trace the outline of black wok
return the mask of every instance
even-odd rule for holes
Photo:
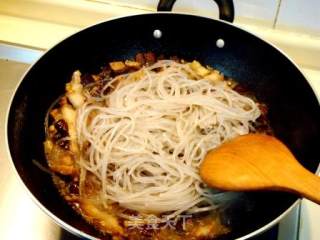
[[[320,155],[317,147],[320,136],[320,110],[317,98],[303,75],[294,63],[281,52],[271,45],[257,37],[226,22],[197,16],[167,13],[157,13],[125,17],[100,23],[75,34],[61,42],[47,52],[30,69],[23,78],[14,95],[9,112],[7,130],[8,143],[13,163],[20,177],[42,209],[62,226],[76,235],[102,237],[71,210],[58,194],[51,180],[51,176],[37,167],[32,161],[35,160],[46,166],[43,148],[44,134],[44,121],[47,110],[53,101],[64,92],[64,87],[74,70],[79,69],[83,72],[95,72],[101,66],[110,61],[132,58],[136,53],[151,51],[169,56],[177,55],[187,60],[196,59],[203,63],[214,67],[245,85],[256,94],[258,100],[266,103],[269,107],[269,119],[276,136],[285,142],[304,166],[315,173]],[[272,226],[284,216],[297,202],[298,197],[286,193],[270,192],[254,192],[245,194],[246,204],[235,204],[225,211],[225,223],[231,226],[233,230],[225,239],[246,238],[257,234]],[[233,21],[233,1],[216,1],[219,5],[221,18]],[[160,1],[159,10],[171,10],[174,1]],[[155,38],[153,32],[158,29],[162,32],[162,38]],[[222,48],[216,46],[217,39],[223,39],[225,44]]]

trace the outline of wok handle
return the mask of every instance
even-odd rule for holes
[[[213,0],[217,3],[219,10],[219,17],[222,21],[223,20],[230,22],[233,22],[234,18],[234,7],[233,0]],[[157,11],[172,11],[173,5],[175,4],[176,0],[160,0],[157,7]]]

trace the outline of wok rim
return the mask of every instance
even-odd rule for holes
[[[188,16],[200,18],[211,21],[216,21],[225,24],[242,31],[260,40],[269,45],[284,56],[299,72],[304,78],[306,83],[308,84],[317,100],[318,104],[320,104],[320,93],[316,92],[312,84],[311,85],[304,73],[291,57],[288,56],[284,51],[280,49],[274,44],[262,38],[249,30],[245,29],[242,27],[226,21],[198,15],[193,13],[176,12],[172,12],[157,12],[141,13],[129,15],[123,15],[106,19],[93,24],[81,29],[62,39],[48,49],[44,51],[42,55],[32,64],[28,68],[17,83],[13,90],[12,94],[8,102],[5,120],[5,138],[6,136],[5,146],[10,165],[14,170],[14,174],[18,177],[19,181],[23,184],[24,188],[35,204],[49,217],[58,225],[63,229],[73,234],[78,237],[84,237],[91,240],[97,240],[99,239],[78,229],[78,228],[72,226],[59,218],[43,205],[35,196],[27,186],[20,175],[16,167],[12,156],[10,150],[8,134],[8,129],[9,119],[13,101],[14,101],[17,91],[21,85],[26,76],[37,64],[43,57],[46,57],[47,53],[67,39],[86,30],[99,25],[109,22],[127,18],[152,15],[167,15]],[[272,227],[278,223],[294,209],[300,203],[303,198],[299,197],[284,211],[280,215],[261,227],[245,235],[235,239],[236,240],[244,240],[259,235]],[[314,173],[315,174],[320,174],[320,164]]]

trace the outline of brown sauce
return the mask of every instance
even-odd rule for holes
[[[214,239],[222,235],[229,233],[232,229],[222,223],[220,219],[220,213],[216,212],[211,212],[187,216],[183,217],[176,222],[169,221],[160,224],[151,221],[147,224],[139,224],[138,213],[121,208],[118,204],[113,203],[103,207],[95,198],[100,187],[93,176],[89,176],[86,181],[85,192],[80,197],[79,188],[79,168],[77,165],[77,161],[79,154],[77,149],[68,138],[68,123],[63,119],[61,107],[72,105],[65,96],[50,111],[50,116],[48,121],[47,138],[44,144],[46,154],[50,169],[52,170],[53,182],[62,196],[76,212],[103,234],[115,240],[121,239],[138,240],[148,239],[153,240],[165,240],[169,239],[176,240],[186,239],[190,240],[203,239]],[[138,53],[135,59],[110,63],[101,68],[100,72],[96,74],[83,74],[81,77],[81,84],[86,85],[96,82],[101,82],[101,85],[96,84],[90,90],[92,95],[99,93],[103,86],[102,82],[107,81],[113,77],[123,73],[135,71],[145,65],[151,65],[164,56],[157,57],[154,53]],[[272,130],[269,124],[267,117],[268,110],[265,104],[259,102],[259,107],[261,111],[261,115],[255,123],[256,131],[265,133],[272,134]],[[254,98],[252,93],[242,86],[230,79],[225,78],[220,72],[219,75],[223,81],[228,81],[234,90],[241,94]],[[132,221],[128,224],[128,220],[124,219],[120,216],[124,211],[129,212],[137,222]],[[176,57],[171,58],[179,62],[183,60]]]

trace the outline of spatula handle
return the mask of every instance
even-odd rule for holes
[[[294,176],[296,176],[292,178],[286,183],[285,184],[288,190],[297,193],[306,198],[318,204],[320,204],[320,177],[310,172],[301,166],[299,164],[295,170],[295,174],[289,175]]]

